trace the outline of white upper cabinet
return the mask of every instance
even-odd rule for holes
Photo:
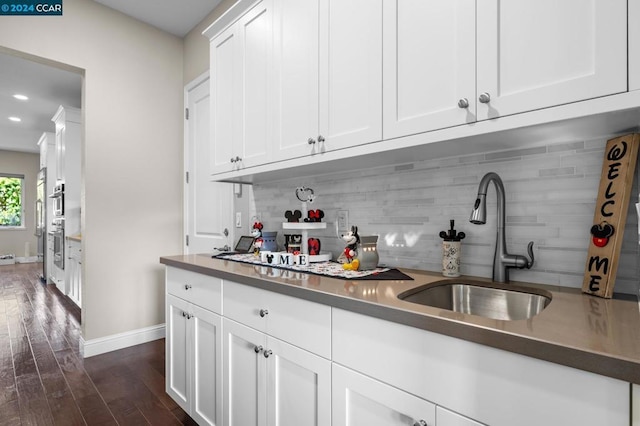
[[[275,73],[273,107],[275,160],[283,160],[381,140],[382,136],[381,110],[382,106],[382,0],[274,0],[274,68]]]
[[[212,85],[211,105],[212,109],[212,157],[210,161],[212,173],[226,172],[269,162],[271,155],[271,124],[269,117],[271,106],[269,102],[269,78],[271,74],[270,60],[271,54],[271,0],[262,0],[237,22],[213,39],[210,45]]]
[[[384,138],[388,139],[475,121],[475,0],[434,1],[414,0],[384,0]]]
[[[486,0],[478,3],[477,42],[477,78],[478,120],[518,113],[627,91],[627,0],[567,0],[563,1],[545,0],[538,1],[524,0]]]
[[[427,137],[436,142],[563,120],[548,110],[547,115],[531,114],[494,122],[489,120],[621,93],[640,88],[640,78],[635,75],[640,67],[640,43],[634,38],[640,31],[627,25],[640,11],[639,0],[595,0],[538,1],[526,0],[450,0],[240,0],[204,32],[211,39],[212,109],[212,151],[211,169],[213,174],[239,171],[238,176],[252,173],[241,170],[260,165],[258,173],[278,170],[286,165],[268,164],[296,159],[285,166],[314,164],[315,160],[309,156],[328,153],[317,161],[359,156],[360,145],[438,130]],[[564,114],[572,119],[584,116],[582,105],[565,107]],[[614,96],[611,105],[601,105],[599,114],[625,107]],[[390,149],[382,143],[367,148],[369,154]],[[427,142],[404,139],[413,145]],[[474,127],[465,125],[485,121]]]
[[[449,2],[411,0],[385,0],[384,43],[385,66],[384,71],[384,138],[388,139],[518,113],[627,91],[627,36],[626,25],[627,9],[625,0],[605,0],[533,1],[529,0],[497,1],[458,0]]]
[[[234,95],[240,86],[240,73],[239,54],[237,46],[238,40],[237,27],[231,27],[212,40],[210,47],[211,67],[211,155],[210,164],[212,173],[231,171],[236,162],[232,161],[234,157],[234,147],[239,144],[239,124],[240,110],[239,99]]]
[[[332,0],[323,2],[326,6],[321,8],[320,81],[320,134],[324,139],[324,149],[328,151],[382,140],[382,0]]]
[[[285,159],[310,154],[314,146],[308,141],[317,139],[319,132],[319,76],[319,22],[320,0],[274,0],[274,78],[273,116],[274,126],[274,149],[276,153],[276,159]]]

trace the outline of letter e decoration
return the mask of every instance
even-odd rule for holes
[[[605,298],[612,297],[623,238],[626,219],[630,200],[640,141],[640,134],[631,134],[609,140],[606,145],[593,223],[583,282],[582,292]]]

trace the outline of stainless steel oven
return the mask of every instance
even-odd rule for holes
[[[64,217],[64,183],[58,182],[54,187],[53,193],[48,197],[52,199],[53,205],[53,213],[55,217]]]
[[[63,270],[65,266],[64,257],[64,240],[65,236],[64,225],[64,218],[56,218],[53,222],[53,230],[52,234],[53,238],[53,257],[54,265]]]

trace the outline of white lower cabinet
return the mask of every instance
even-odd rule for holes
[[[334,363],[333,367],[332,386],[332,426],[482,426],[480,423],[436,405],[430,402],[347,368]]]
[[[331,365],[330,361],[234,321],[224,318],[224,381],[225,395],[224,400],[225,426],[289,426],[306,425],[329,426],[331,407]]]
[[[419,329],[333,308],[333,324],[340,324],[332,332],[332,361],[344,366],[481,423],[490,426],[589,425],[627,426],[629,422],[630,404],[630,383],[603,376]],[[444,418],[453,423],[455,416],[447,412]],[[437,426],[442,426],[436,415]]]
[[[356,372],[333,363],[332,401],[333,405],[333,426],[435,426],[436,406],[429,402]]]
[[[475,421],[461,415],[448,410],[442,407],[437,406],[436,409],[436,425],[439,426],[483,426],[483,425]]]
[[[636,384],[632,384],[632,405],[631,422],[631,426],[640,426],[640,385]]]
[[[66,255],[67,259],[65,271],[65,277],[67,292],[67,296],[79,307],[81,307],[81,298],[82,276],[81,267],[82,269],[81,243],[78,241],[67,239]]]
[[[166,319],[166,391],[178,404],[186,412],[200,425],[222,426],[222,317],[213,311],[197,305],[202,304],[220,312],[220,300],[219,295],[221,280],[177,269],[167,268]],[[200,298],[202,294],[209,296],[204,299]]]
[[[252,426],[506,426],[571,425],[640,426],[640,392],[637,385],[517,354],[250,286],[169,267],[167,271],[166,324],[166,391],[199,425]]]

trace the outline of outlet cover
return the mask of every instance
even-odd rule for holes
[[[341,231],[347,231],[349,222],[348,217],[348,211],[346,210],[341,210],[337,212],[337,216],[338,230]]]

